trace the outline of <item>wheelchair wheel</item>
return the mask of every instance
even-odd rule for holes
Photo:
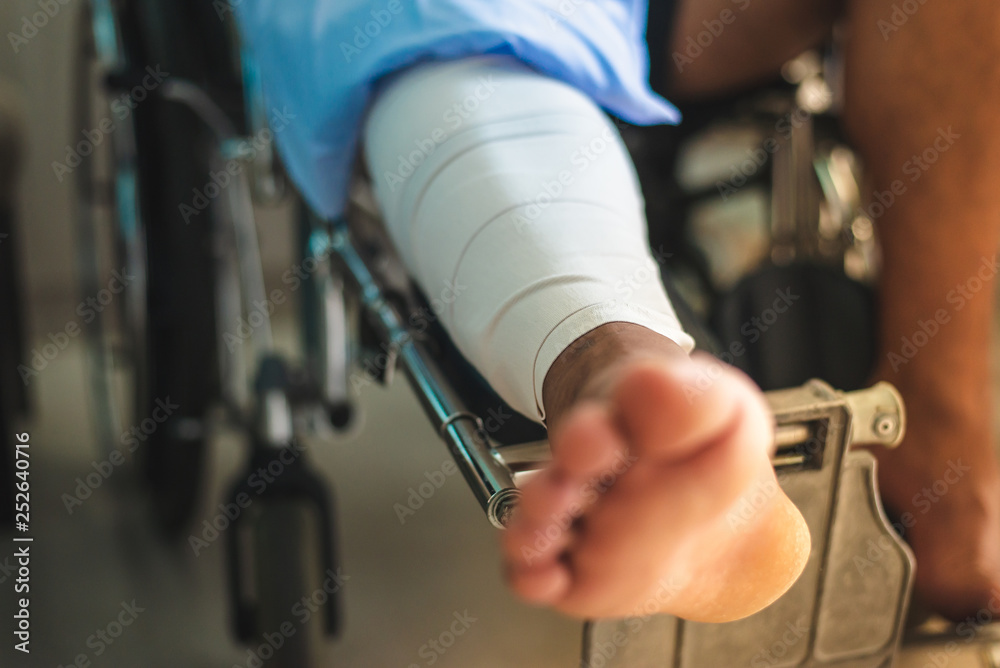
[[[159,96],[157,88],[170,77],[199,71],[196,57],[206,51],[172,35],[181,33],[184,8],[150,1],[120,3],[92,0],[84,11],[78,59],[77,119],[81,128],[98,128],[89,159],[83,156],[74,176],[78,178],[81,273],[86,297],[99,293],[109,285],[109,272],[118,271],[125,291],[93,314],[93,322],[83,324],[90,345],[92,393],[99,437],[105,450],[122,448],[135,454],[157,523],[170,534],[178,533],[192,517],[201,487],[205,456],[207,411],[218,395],[218,382],[213,280],[211,210],[186,219],[182,205],[209,182],[209,137],[194,113]]]
[[[316,557],[320,552],[321,539],[316,532],[319,525],[310,505],[292,500],[261,500],[256,518],[255,549],[257,560],[254,576],[257,595],[257,623],[260,634],[250,642],[250,649],[271,668],[310,668],[318,665],[323,641],[323,611],[315,605],[317,596],[323,590],[322,571]],[[265,657],[273,652],[273,658]]]

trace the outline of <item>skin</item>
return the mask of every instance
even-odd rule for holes
[[[554,460],[549,468],[525,485],[519,515],[502,538],[511,587],[525,599],[578,617],[619,617],[661,611],[694,620],[719,622],[742,618],[766,606],[791,586],[806,564],[810,545],[809,531],[797,509],[778,488],[769,455],[773,439],[772,419],[759,390],[741,373],[701,354],[689,358],[674,342],[640,326],[612,322],[594,330],[558,358],[542,387]],[[735,507],[765,490],[746,521],[733,513]]]
[[[880,361],[874,377],[895,383],[908,405],[908,436],[896,451],[876,450],[883,501],[891,514],[911,513],[916,522],[905,533],[918,558],[916,595],[923,604],[957,621],[978,612],[1000,586],[1000,471],[992,448],[990,354],[995,278],[980,273],[1000,245],[1000,122],[1000,5],[993,0],[923,4],[896,30],[885,31],[897,0],[734,2],[730,0],[683,0],[667,58],[728,8],[738,16],[683,72],[671,66],[668,87],[675,99],[713,96],[772,77],[785,61],[823,40],[839,18],[847,28],[844,123],[847,133],[865,160],[872,193],[889,191],[901,179],[907,190],[875,221],[885,254],[880,287]],[[525,599],[580,616],[615,616],[653,607],[694,620],[721,621],[753,613],[786,590],[803,566],[809,540],[800,516],[779,491],[739,533],[726,526],[727,509],[768,480],[769,430],[759,392],[735,370],[726,369],[707,391],[690,401],[686,389],[710,361],[686,357],[674,344],[641,327],[614,322],[586,335],[559,358],[545,379],[543,398],[548,411],[554,457],[552,467],[526,487],[522,514],[503,540],[510,584]],[[639,457],[598,496],[587,502],[579,486],[611,466],[622,451]],[[918,352],[901,365],[890,356],[943,308],[948,318]],[[930,164],[921,157],[947,128],[960,136]],[[554,539],[538,554],[531,554],[538,533],[555,524]],[[665,523],[661,508],[680,509]],[[554,520],[572,510],[573,524]],[[956,461],[969,470],[955,478]]]
[[[932,609],[958,621],[983,608],[1000,582],[1000,476],[993,448],[991,416],[990,343],[996,280],[987,267],[1000,245],[1000,193],[995,176],[1000,165],[1000,128],[996,114],[1000,97],[1000,5],[990,0],[971,0],[960,3],[916,3],[917,11],[893,16],[895,0],[806,1],[778,0],[749,4],[704,53],[682,72],[671,71],[671,88],[679,99],[718,94],[772,76],[786,59],[826,38],[838,18],[846,28],[844,129],[865,160],[870,193],[883,193],[902,183],[907,190],[875,221],[884,252],[880,287],[880,361],[874,377],[895,383],[908,405],[908,436],[897,451],[876,450],[883,499],[891,514],[912,513],[917,521],[905,534],[918,558],[916,598]],[[727,0],[683,1],[670,52],[733,3]],[[893,357],[924,323],[944,313],[939,331],[905,364]],[[924,491],[955,476],[952,465],[959,461],[972,468],[940,495]],[[960,136],[949,146],[938,140],[941,131]]]

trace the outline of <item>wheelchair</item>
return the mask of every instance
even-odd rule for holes
[[[124,428],[148,416],[159,398],[170,397],[180,408],[134,452],[155,524],[176,540],[190,521],[203,481],[209,419],[216,405],[246,434],[245,471],[231,487],[228,504],[242,509],[225,533],[232,628],[237,638],[252,645],[287,621],[281,616],[337,569],[336,518],[329,481],[318,478],[298,444],[305,428],[348,429],[357,418],[352,398],[367,383],[389,384],[401,369],[489,522],[501,530],[517,507],[518,482],[549,459],[544,429],[511,411],[458,352],[434,315],[434,306],[407,277],[382,227],[370,188],[360,173],[354,183],[349,210],[338,220],[322,220],[300,203],[297,228],[306,364],[292,365],[274,346],[253,207],[295,197],[273,149],[276,115],[266,107],[252,57],[240,49],[229,4],[186,0],[88,0],[80,25],[76,109],[78,127],[91,127],[117,109],[120,117],[102,152],[76,169],[81,279],[85,290],[112,268],[125,267],[133,277],[123,298],[89,329],[91,394],[103,444],[114,449]],[[598,667],[837,666],[891,667],[903,644],[945,642],[955,634],[906,631],[915,560],[880,504],[873,456],[852,443],[899,444],[906,418],[899,395],[887,383],[865,388],[874,355],[872,283],[876,280],[878,251],[872,221],[862,208],[859,161],[837,134],[835,68],[814,53],[788,64],[784,83],[713,107],[684,110],[692,121],[679,128],[620,128],[635,160],[646,197],[652,247],[665,259],[660,273],[684,323],[702,347],[748,372],[767,392],[777,425],[774,463],[783,489],[801,509],[815,540],[806,573],[776,604],[744,620],[713,626],[662,615],[586,623],[581,665]],[[341,627],[337,595],[329,595],[320,613],[275,651],[269,666],[312,666],[316,645]],[[782,289],[802,296],[800,306],[772,321],[766,309]],[[280,471],[263,490],[249,481],[260,471]],[[484,420],[497,406],[509,420]],[[157,66],[169,74],[154,83],[149,77]]]

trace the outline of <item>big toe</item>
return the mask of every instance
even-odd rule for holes
[[[772,444],[773,436],[770,414],[760,391],[746,376],[708,355],[694,354],[688,363],[680,365],[654,361],[637,365],[621,379],[615,391],[614,402],[623,424],[631,449],[640,454],[644,452],[667,461],[679,461],[697,454],[699,450],[730,435],[733,430],[739,428],[743,440],[765,450]]]

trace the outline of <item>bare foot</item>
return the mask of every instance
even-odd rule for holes
[[[917,556],[916,593],[918,602],[957,622],[988,608],[990,599],[1000,594],[1000,472],[992,450],[990,389],[985,379],[977,391],[974,375],[955,374],[949,383],[919,383],[904,374],[880,372],[879,377],[896,383],[907,405],[907,434],[903,444],[895,450],[874,449],[879,465],[879,479],[883,501]]]
[[[691,620],[718,622],[742,618],[767,606],[792,585],[805,566],[810,547],[809,531],[797,509],[779,489],[768,455],[773,439],[772,419],[760,391],[742,374],[707,356],[686,357],[674,344],[641,327],[616,323],[595,330],[583,352],[567,351],[550,372],[545,385],[554,460],[550,467],[526,484],[519,514],[502,538],[510,585],[523,598],[579,617],[618,617],[664,611]],[[734,508],[746,497],[765,489],[771,492],[750,522],[734,522]]]

